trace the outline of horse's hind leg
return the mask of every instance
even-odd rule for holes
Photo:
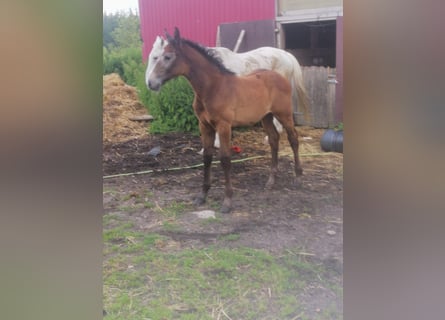
[[[301,167],[301,165],[299,157],[299,146],[298,135],[297,131],[293,125],[292,126],[286,127],[287,137],[288,135],[288,140],[293,151],[294,157],[294,168],[296,177],[295,184],[296,186],[300,186],[301,184],[300,180],[297,178],[302,175],[303,171]]]
[[[270,174],[267,182],[265,188],[270,189],[275,183],[276,176],[278,169],[278,156],[279,138],[279,134],[273,122],[273,118],[272,114],[267,114],[262,120],[262,125],[268,136],[268,140],[271,150],[271,163]]]
[[[206,202],[207,195],[211,185],[211,164],[212,162],[214,149],[213,148],[213,144],[215,136],[215,132],[213,128],[208,125],[204,124],[200,121],[199,126],[201,134],[201,138],[204,150],[203,149],[204,178],[201,192],[194,200],[195,205],[200,205]]]
[[[295,182],[296,187],[301,185],[298,177],[302,175],[303,171],[301,167],[299,156],[299,149],[298,134],[295,128],[291,112],[285,117],[278,117],[278,119],[282,124],[286,131],[289,143],[292,149],[294,157],[294,168],[296,177]]]

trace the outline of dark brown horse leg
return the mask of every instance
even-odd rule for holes
[[[285,129],[287,133],[289,143],[293,151],[295,168],[295,173],[296,177],[295,182],[295,186],[301,186],[301,181],[297,178],[302,175],[303,171],[301,167],[301,165],[299,157],[299,146],[298,135],[297,131],[294,126],[292,118],[292,115],[289,115],[289,117],[287,121],[280,121]]]
[[[213,128],[200,122],[200,126],[201,138],[204,150],[203,154],[204,172],[204,178],[201,192],[194,200],[194,205],[203,205],[206,201],[207,195],[209,190],[211,186],[211,164],[212,162],[214,149],[213,148],[213,144],[215,136],[215,132]]]
[[[220,144],[219,155],[221,163],[225,178],[225,194],[223,203],[221,209],[221,213],[229,213],[232,208],[232,199],[233,191],[231,179],[231,128],[230,124],[225,124],[218,127],[218,132],[220,139]]]
[[[270,189],[275,184],[275,180],[278,169],[278,158],[279,138],[279,134],[276,129],[273,123],[273,114],[267,114],[262,120],[262,125],[266,132],[271,150],[271,163],[270,174],[267,182],[265,186],[266,189]]]

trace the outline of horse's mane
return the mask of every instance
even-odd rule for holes
[[[235,73],[227,68],[223,63],[220,57],[217,56],[215,50],[205,47],[197,43],[187,39],[181,39],[182,42],[188,45],[197,51],[203,56],[211,63],[216,66],[219,70],[221,72],[225,74],[230,74],[234,75]]]

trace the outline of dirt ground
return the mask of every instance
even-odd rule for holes
[[[272,191],[265,191],[264,186],[268,176],[270,159],[268,146],[263,143],[264,134],[261,128],[255,128],[245,132],[235,132],[233,142],[241,148],[241,152],[233,155],[232,160],[240,160],[251,157],[255,159],[233,163],[234,209],[230,215],[221,215],[225,222],[223,229],[213,230],[197,230],[190,216],[183,221],[186,232],[170,235],[186,246],[191,245],[195,246],[201,241],[207,242],[224,233],[233,233],[235,229],[243,234],[239,244],[278,252],[289,246],[299,246],[323,259],[337,260],[340,267],[342,258],[342,155],[337,153],[323,153],[318,146],[321,130],[305,128],[300,153],[303,167],[302,186],[298,189],[292,188],[293,164],[289,146],[280,152],[278,180]],[[202,182],[202,167],[169,171],[165,170],[197,165],[202,163],[202,156],[197,153],[201,147],[199,137],[188,134],[155,135],[114,144],[105,144],[103,150],[104,189],[111,188],[126,192],[130,197],[150,191],[157,196],[160,205],[170,200],[183,201],[192,201],[193,195],[199,192]],[[218,209],[222,201],[224,183],[222,169],[216,163],[212,168],[212,187],[207,201]],[[138,222],[139,228],[145,230],[150,229],[154,222],[150,220],[149,210],[144,210],[139,217],[132,215]],[[114,202],[112,197],[104,197],[104,206],[106,211],[122,205]],[[107,177],[115,174],[144,172],[150,170],[155,172],[119,177]],[[160,147],[160,152],[157,156],[147,155],[153,147]],[[195,210],[214,209],[207,204]],[[280,144],[288,143],[283,133]]]
[[[184,167],[199,165],[203,157],[197,153],[201,148],[199,137],[182,133],[159,135],[147,134],[147,123],[139,123],[144,133],[122,135],[116,134],[120,139],[112,140],[113,134],[108,134],[103,144],[104,212],[124,215],[133,222],[138,230],[146,232],[158,232],[172,239],[165,246],[173,250],[204,247],[210,244],[229,247],[245,246],[266,250],[276,255],[297,248],[299,253],[331,270],[329,278],[342,288],[343,253],[343,209],[343,155],[338,153],[326,153],[320,150],[320,138],[324,130],[298,126],[300,145],[300,153],[303,169],[302,186],[297,189],[292,188],[293,162],[285,133],[280,136],[279,170],[277,183],[271,191],[263,190],[268,176],[270,157],[269,147],[264,142],[264,133],[261,127],[233,131],[233,144],[240,148],[241,152],[233,154],[233,160],[253,159],[232,163],[234,193],[232,214],[222,214],[218,212],[223,198],[223,180],[222,169],[216,163],[212,168],[212,184],[206,204],[200,207],[192,207],[192,196],[200,191],[202,180],[202,167],[179,169]],[[342,318],[342,297],[327,288],[318,287],[308,292],[302,292],[301,297],[307,307],[307,315],[314,314],[325,306],[335,304],[338,312],[338,319]],[[163,228],[158,214],[153,214],[174,202],[189,203],[188,210],[176,218],[181,227],[170,231]],[[196,223],[200,219],[191,211],[213,209],[220,222],[215,224]],[[148,194],[156,200],[156,208],[139,207],[129,213],[122,208],[133,204]],[[236,240],[221,241],[221,235],[239,234]],[[149,169],[149,173],[112,177],[117,174],[137,173]],[[160,147],[160,152],[156,156],[149,153],[156,147]],[[127,195],[124,199],[116,194]],[[120,130],[118,126],[113,126],[116,131]],[[114,189],[113,193],[106,192]]]

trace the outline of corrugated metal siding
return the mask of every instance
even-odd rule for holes
[[[141,22],[141,35],[143,42],[143,57],[145,62],[156,36],[164,34],[164,29],[171,33],[176,25],[179,28],[182,36],[208,46],[215,46],[217,30],[218,25],[222,23],[275,19],[275,0],[161,0],[139,0],[139,11]]]

